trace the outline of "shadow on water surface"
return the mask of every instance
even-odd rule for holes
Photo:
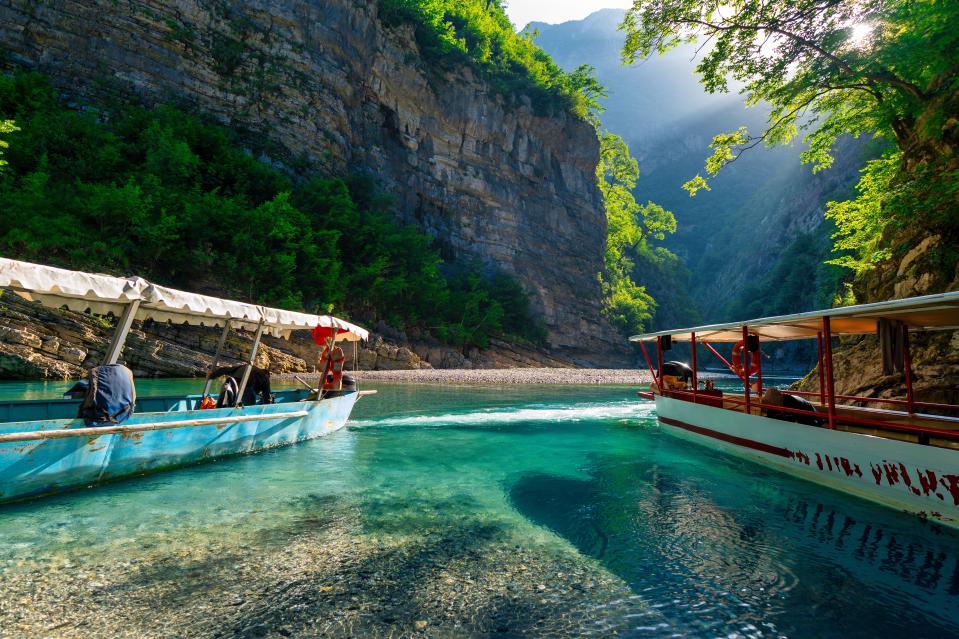
[[[828,491],[704,449],[664,440],[654,461],[593,454],[586,480],[543,473],[524,473],[507,490],[516,509],[532,521],[553,530],[622,578],[674,627],[689,636],[743,636],[840,637],[959,637],[959,536],[953,531]],[[690,473],[689,457],[696,457],[694,473]]]

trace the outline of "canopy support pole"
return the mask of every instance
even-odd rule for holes
[[[693,399],[694,403],[698,403],[698,380],[697,363],[696,340],[696,332],[691,332],[691,352]]]
[[[757,377],[757,398],[761,402],[763,395],[762,356],[760,338],[757,333],[757,348],[756,355],[758,364]]]
[[[835,430],[835,393],[833,371],[831,324],[829,316],[823,316],[822,321],[823,328],[822,332],[824,343],[826,374],[826,388],[828,404],[828,425],[831,430]]]
[[[657,338],[657,362],[658,366],[657,373],[660,384],[659,384],[661,391],[663,387],[662,380],[663,382],[663,353],[662,342],[663,338],[661,336]]]
[[[748,327],[743,324],[742,331],[742,343],[744,348],[743,359],[743,376],[745,407],[745,412],[747,415],[751,414],[751,407],[750,386],[749,382],[750,376],[749,366],[750,352],[748,346],[749,336]]]
[[[264,329],[264,319],[261,319],[258,325],[251,350],[249,359],[245,367],[239,389],[236,404],[238,406],[242,404],[242,400],[252,369],[255,358],[261,339]]]
[[[909,335],[908,325],[902,324],[902,335],[904,367],[905,382],[906,388],[908,411],[911,415],[915,413],[911,366],[911,359]]]
[[[654,384],[655,384],[657,389],[660,394],[662,393],[662,389],[660,384],[653,369],[653,367],[644,342],[639,340],[640,347],[646,362]]]
[[[707,341],[703,340],[702,343],[711,352],[734,374],[736,374],[731,364],[710,344]]]
[[[217,347],[214,355],[206,373],[204,389],[203,388],[202,398],[207,396],[212,383],[211,373],[217,368],[230,328],[230,320],[227,319],[223,330],[219,339]]]
[[[817,333],[818,363],[818,375],[819,385],[820,405],[823,406],[826,404],[825,395],[825,382],[823,356],[823,335],[821,331]]]
[[[104,365],[117,363],[124,346],[133,321],[140,304],[140,300],[132,300],[125,308],[118,323],[111,342],[103,360]]]

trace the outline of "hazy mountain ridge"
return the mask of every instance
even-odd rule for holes
[[[838,280],[839,271],[825,265],[802,281],[796,281],[786,309],[780,302],[765,302],[775,284],[763,277],[776,270],[780,259],[795,242],[808,242],[810,234],[818,248],[817,265],[828,256],[830,227],[824,224],[825,201],[847,196],[858,177],[861,144],[851,143],[839,146],[835,168],[815,174],[799,162],[800,146],[752,149],[723,171],[712,183],[712,190],[690,198],[680,185],[702,170],[712,136],[744,126],[758,133],[768,114],[762,107],[746,108],[738,94],[707,94],[695,76],[695,48],[686,46],[625,68],[619,61],[624,36],[617,28],[625,12],[611,9],[595,13],[583,20],[556,25],[532,24],[539,32],[537,42],[560,64],[568,68],[585,63],[595,66],[599,81],[608,88],[603,125],[624,138],[639,161],[641,174],[636,191],[637,201],[652,200],[675,212],[679,230],[664,242],[690,269],[688,296],[706,321],[741,318],[746,307],[760,314],[806,310],[823,305],[824,279]],[[683,286],[683,277],[667,283],[658,282],[662,274],[642,272],[639,264],[634,277],[656,296],[657,288]],[[654,320],[656,328],[684,319],[693,320],[700,313],[663,308]],[[660,289],[660,303],[678,301],[674,290],[665,299]],[[754,299],[742,299],[748,291]]]

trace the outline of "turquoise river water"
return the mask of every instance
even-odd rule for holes
[[[302,636],[366,635],[495,636],[778,637],[959,637],[959,534],[670,437],[657,429],[652,405],[625,387],[474,387],[378,383],[379,394],[359,401],[348,429],[302,445],[119,482],[0,509],[0,636],[99,636],[125,631],[131,635]],[[0,384],[0,399],[59,395],[62,383]],[[139,382],[140,394],[196,391],[197,381]]]

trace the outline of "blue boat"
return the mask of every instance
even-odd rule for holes
[[[133,416],[119,424],[92,425],[77,416],[82,399],[29,400],[0,403],[0,502],[39,496],[119,478],[168,469],[218,458],[288,445],[332,433],[345,425],[358,398],[376,391],[359,391],[343,384],[341,371],[335,370],[337,342],[367,339],[367,331],[338,318],[280,310],[190,293],[154,285],[141,278],[122,278],[78,272],[0,258],[0,286],[46,305],[117,315],[120,319],[103,364],[116,364],[134,318],[224,327],[210,370],[215,369],[230,329],[247,328],[254,332],[253,345],[232,403],[211,408],[209,374],[201,395],[137,398]],[[287,338],[293,330],[311,330],[323,345],[321,387],[277,391],[273,402],[243,405],[241,401],[252,370],[257,349],[264,332]]]

